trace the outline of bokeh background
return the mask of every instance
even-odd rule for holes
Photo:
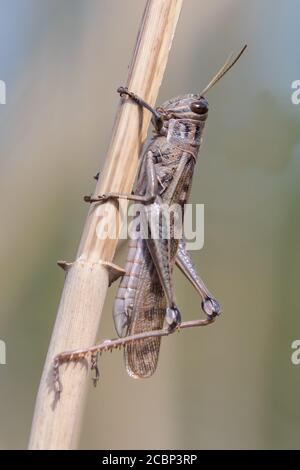
[[[300,6],[298,0],[185,0],[158,102],[184,92],[199,92],[232,51],[237,52],[245,42],[249,45],[247,52],[233,70],[209,94],[210,112],[205,141],[194,178],[192,201],[205,203],[205,247],[192,254],[200,272],[223,306],[223,317],[211,328],[183,333],[164,340],[158,370],[153,378],[143,381],[130,380],[125,371],[121,353],[105,356],[101,361],[102,379],[98,389],[90,388],[80,448],[188,448],[212,449],[217,448],[300,448],[300,367],[291,364],[291,342],[300,338],[299,296],[300,262],[299,182],[300,178],[300,107],[291,103],[291,82],[300,78],[299,25]],[[118,99],[115,88],[124,83],[145,1],[137,0],[0,0],[0,78],[7,83],[7,105],[0,105],[1,306],[0,315],[0,338],[7,344],[7,366],[0,365],[0,448],[23,448],[27,445],[36,394],[63,284],[63,273],[56,266],[56,259],[74,259],[87,211],[81,197],[94,188],[92,177],[101,167],[109,140]],[[200,310],[199,299],[181,275],[176,273],[177,298],[184,318],[197,318]],[[115,336],[111,314],[115,285],[110,291],[98,339]],[[116,259],[120,263],[126,251],[123,247]]]

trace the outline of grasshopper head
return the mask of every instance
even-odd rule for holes
[[[208,114],[208,101],[202,96],[194,94],[185,94],[177,97],[167,102],[160,108],[158,108],[158,111],[161,112],[162,118],[166,121],[173,119],[177,119],[184,120],[188,119],[206,121]]]

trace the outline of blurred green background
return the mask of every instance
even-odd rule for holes
[[[80,448],[206,448],[300,448],[300,368],[291,364],[291,342],[300,338],[300,320],[298,307],[300,247],[299,199],[300,195],[300,107],[291,103],[291,82],[300,78],[299,33],[300,3],[296,0],[209,0],[185,0],[158,103],[184,92],[199,92],[232,51],[238,52],[245,42],[249,47],[239,63],[209,94],[210,112],[205,139],[193,183],[192,201],[205,203],[205,247],[199,252],[193,252],[193,257],[209,287],[221,302],[223,315],[217,323],[208,329],[189,331],[164,340],[158,370],[153,378],[143,381],[132,380],[125,372],[121,353],[106,356],[101,360],[102,379],[98,389],[90,388]],[[118,99],[115,88],[124,83],[145,1],[137,0],[0,0],[0,78],[7,84],[7,105],[0,105],[1,285],[0,338],[7,344],[7,366],[0,365],[0,448],[26,448],[36,394],[63,284],[63,274],[56,266],[56,259],[74,259],[87,211],[81,196],[92,191],[94,184],[91,178],[101,167],[109,140]],[[184,319],[198,317],[200,309],[199,300],[180,274],[176,273],[177,297]],[[110,291],[98,339],[115,336],[111,313],[116,284]],[[116,258],[117,262],[124,258],[125,249]]]

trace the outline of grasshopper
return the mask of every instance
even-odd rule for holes
[[[136,379],[150,377],[156,370],[162,336],[166,336],[181,328],[209,325],[221,314],[220,305],[207,288],[198,273],[186,249],[184,240],[176,239],[172,225],[169,236],[165,235],[165,220],[162,214],[162,206],[177,204],[184,209],[190,193],[192,178],[208,114],[208,103],[204,95],[231,69],[245,50],[246,45],[233,60],[228,60],[200,94],[186,94],[172,99],[155,109],[135,94],[123,86],[118,89],[119,94],[152,112],[152,122],[154,126],[154,136],[146,147],[142,157],[135,190],[132,194],[109,193],[102,195],[84,197],[87,202],[98,204],[110,200],[126,199],[143,205],[147,221],[152,214],[158,215],[158,237],[151,236],[151,229],[149,225],[150,236],[144,239],[141,235],[130,241],[125,270],[116,296],[113,313],[115,326],[119,339],[107,340],[100,344],[90,348],[62,353],[55,358],[54,372],[57,390],[60,391],[58,371],[60,363],[91,356],[91,366],[95,371],[94,383],[100,378],[97,364],[98,353],[117,347],[124,346],[125,363],[128,374]],[[193,321],[181,322],[181,315],[176,303],[173,284],[173,265],[177,265],[201,297],[202,305],[206,318]]]

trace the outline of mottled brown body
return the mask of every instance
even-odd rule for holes
[[[170,205],[179,203],[183,208],[188,199],[196,160],[201,141],[202,132],[207,113],[201,115],[202,119],[190,119],[195,117],[189,107],[189,102],[200,98],[196,95],[187,95],[168,102],[160,110],[170,117],[165,123],[163,129],[151,140],[144,153],[151,152],[158,181],[158,195],[153,203],[145,208],[149,212],[162,203]],[[167,306],[167,299],[162,284],[151,255],[151,240],[138,239],[129,241],[129,249],[125,269],[126,273],[122,278],[115,302],[115,318],[125,313],[127,328],[123,330],[126,335],[133,335],[152,330],[159,330],[163,328]],[[124,354],[127,371],[131,377],[148,377],[152,375],[157,367],[161,338],[157,337],[137,341],[126,345]],[[166,259],[172,276],[178,248],[179,240],[174,238],[171,226],[171,237],[168,248],[159,255]],[[137,182],[135,193],[139,195],[145,194],[146,188],[146,174],[144,170],[144,163],[142,159],[140,172]],[[179,120],[177,116],[185,117]],[[165,248],[162,242],[161,249]]]
[[[141,249],[142,255],[134,262],[139,265],[139,275],[136,279],[134,294],[132,298],[132,309],[130,312],[130,322],[127,335],[131,335],[153,330],[158,330],[162,328],[164,323],[165,314],[167,306],[166,297],[145,240],[140,238],[134,242],[130,242],[129,256],[125,268],[126,274],[121,282],[118,295],[123,293],[128,280],[134,273],[135,267],[132,261],[132,248]],[[134,377],[148,377],[152,375],[156,369],[159,354],[161,338],[159,337],[139,341],[125,346],[125,361],[128,374]],[[192,176],[194,163],[192,158],[185,168],[184,179],[181,179],[170,202],[178,202],[185,203],[187,195],[186,191]],[[172,271],[174,266],[179,240],[171,239],[170,263]]]
[[[170,223],[171,229],[168,238],[165,234],[165,222],[163,216],[158,222],[159,236],[145,238],[141,232],[130,242],[125,271],[120,284],[114,307],[114,322],[119,338],[105,341],[95,346],[61,353],[55,357],[53,370],[56,389],[60,393],[59,365],[64,362],[90,356],[91,360],[91,368],[95,371],[94,384],[99,380],[98,353],[124,346],[126,367],[130,377],[143,378],[151,376],[157,368],[161,337],[167,336],[175,331],[177,327],[186,328],[206,326],[212,324],[221,311],[219,303],[211,294],[202,280],[185,246],[185,241],[175,236],[174,224]],[[228,60],[199,95],[190,94],[177,97],[165,103],[162,107],[155,109],[142,99],[126,88],[120,87],[118,91],[122,97],[127,96],[136,104],[145,108],[151,112],[156,134],[144,152],[134,194],[123,194],[112,192],[95,196],[86,196],[85,201],[92,203],[103,203],[110,199],[118,200],[124,198],[143,204],[143,211],[147,216],[163,214],[163,206],[177,204],[183,207],[189,196],[194,168],[201,143],[203,130],[208,113],[208,104],[204,96],[233,66],[248,46],[244,46],[240,52],[232,61]],[[173,270],[175,263],[202,299],[202,310],[206,313],[206,318],[181,322],[181,316],[176,304],[173,286]]]

